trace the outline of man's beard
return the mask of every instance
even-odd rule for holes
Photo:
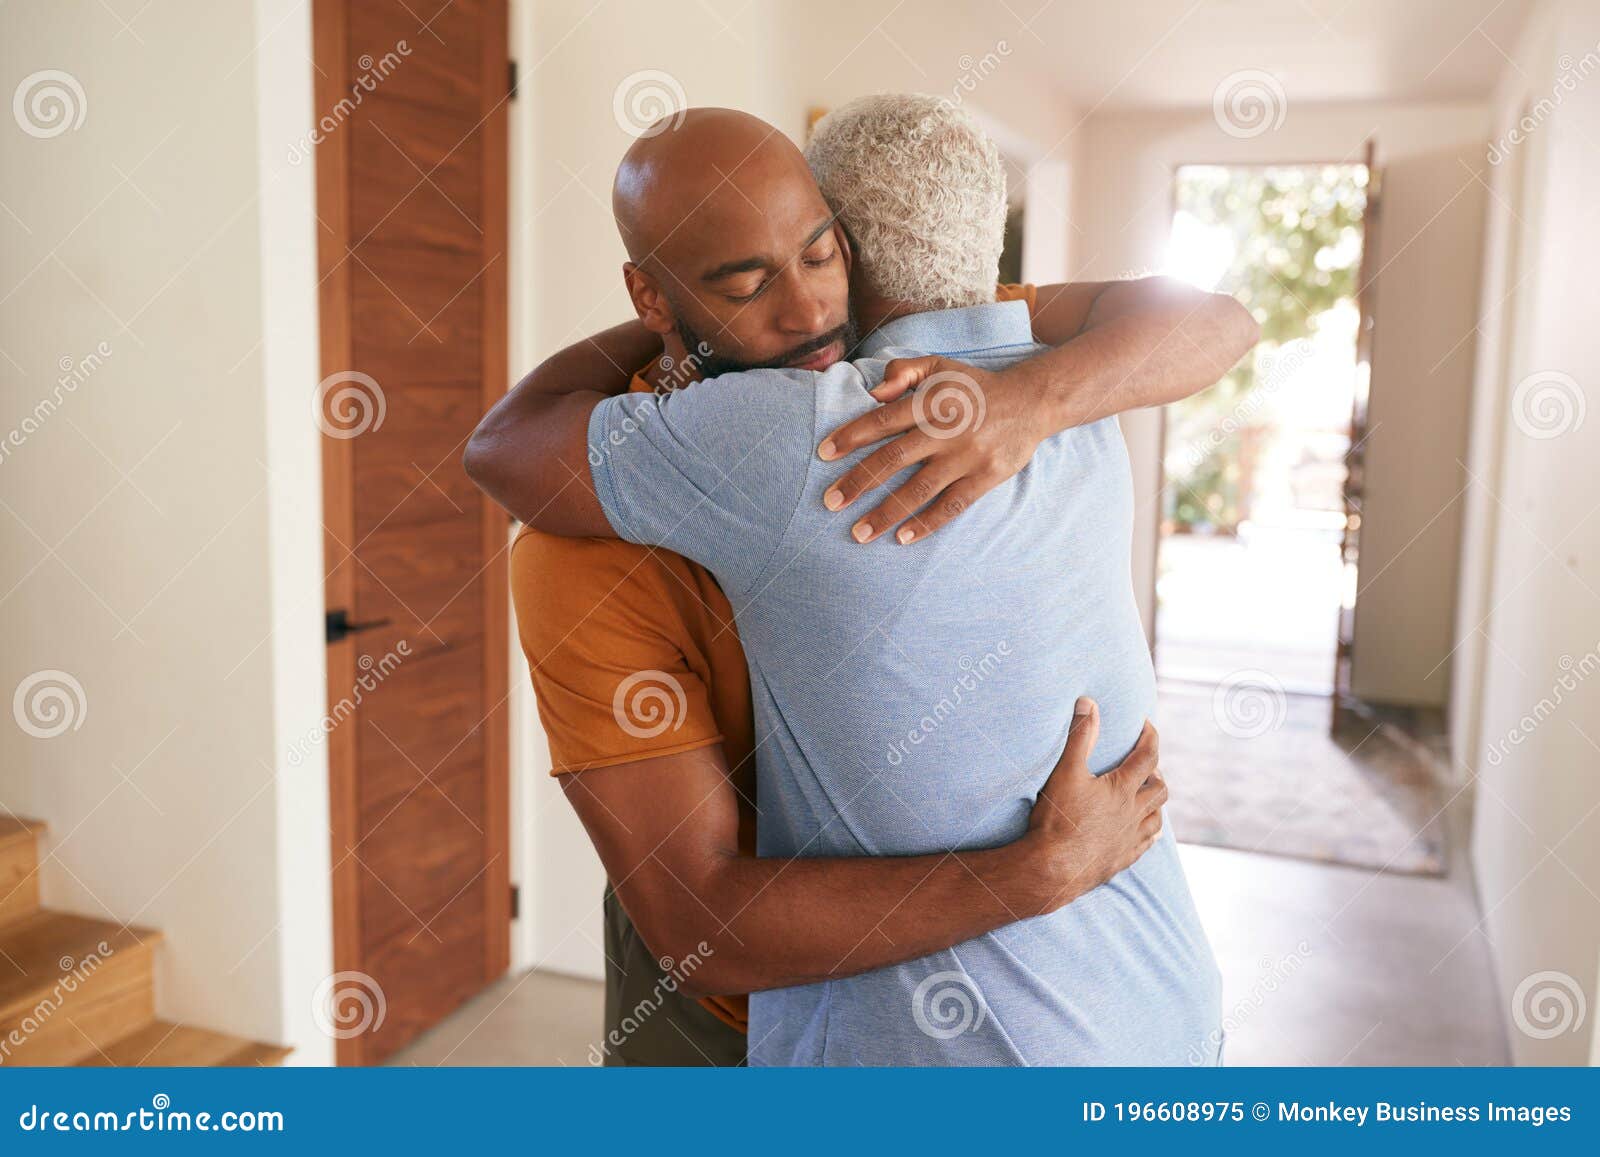
[[[783,368],[829,347],[837,342],[843,342],[842,360],[849,358],[859,340],[852,309],[845,323],[836,329],[788,350],[775,358],[758,361],[746,361],[718,353],[712,345],[695,332],[683,318],[683,311],[677,310],[676,331],[687,352],[685,360],[692,363],[700,377],[714,377],[725,373],[758,369]]]

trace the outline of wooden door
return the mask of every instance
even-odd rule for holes
[[[322,370],[315,414],[324,433],[330,772],[336,971],[333,1013],[343,992],[372,1010],[356,1020],[330,1019],[341,1065],[380,1062],[507,968],[509,953],[506,520],[473,488],[459,462],[477,418],[507,386],[507,0],[316,0],[314,11]]]

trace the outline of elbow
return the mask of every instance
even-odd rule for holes
[[[1213,294],[1213,303],[1223,327],[1223,332],[1228,335],[1228,348],[1231,353],[1230,366],[1254,348],[1261,336],[1261,327],[1248,308],[1231,295]]]
[[[756,975],[760,970],[754,950],[709,914],[711,910],[728,910],[709,882],[694,881],[700,885],[695,894],[708,896],[708,906],[673,903],[678,897],[641,897],[634,926],[644,946],[656,961],[664,983],[670,979],[673,990],[691,999],[744,994],[762,987]]]
[[[470,436],[461,457],[461,465],[469,480],[483,493],[518,521],[526,522],[516,500],[515,458],[511,459],[508,467],[507,451],[509,443],[497,427],[496,413],[492,412],[485,416]]]
[[[492,414],[483,419],[469,437],[461,459],[463,468],[469,479],[481,490],[493,496],[492,485],[493,435],[489,428],[493,418]]]
[[[740,947],[729,935],[688,925],[669,933],[637,929],[663,975],[662,983],[670,983],[673,990],[690,999],[701,999],[742,994],[752,991],[747,971],[741,961]]]

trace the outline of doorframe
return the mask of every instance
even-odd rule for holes
[[[486,556],[499,562],[484,573],[484,698],[490,706],[483,720],[485,775],[485,981],[494,979],[509,967],[512,917],[510,847],[510,638],[507,516],[487,496],[479,495],[481,535]],[[352,368],[349,190],[349,132],[335,132],[318,142],[314,157],[318,217],[317,258],[321,373],[325,376]],[[499,276],[484,275],[481,408],[486,412],[508,389],[509,323],[507,314],[509,165],[508,93],[492,84],[484,89],[479,128],[486,141],[498,136],[505,147],[485,150],[483,224],[484,252],[498,253]],[[359,841],[358,728],[346,726],[331,729],[327,743],[334,971],[355,971],[360,963],[360,864],[347,852]],[[321,435],[326,606],[353,606],[356,574],[349,547],[355,537],[352,497],[354,441]],[[347,56],[348,0],[313,0],[312,49],[316,70],[314,93],[317,109],[335,108],[352,88]],[[508,73],[510,22],[507,0],[485,0],[488,11],[482,49],[483,76],[504,76]],[[354,640],[327,645],[327,699],[330,709],[358,677]],[[365,1036],[359,1035],[335,1040],[338,1065],[364,1064]]]
[[[1162,541],[1162,506],[1167,485],[1165,465],[1168,427],[1167,407],[1157,409],[1156,484],[1152,514],[1152,531],[1154,538],[1149,575],[1149,648],[1152,664],[1159,678],[1158,654],[1159,642],[1158,624],[1159,616],[1158,590]],[[1303,168],[1330,166],[1339,167],[1367,165],[1370,185],[1375,170],[1371,161],[1372,151],[1369,147],[1363,161],[1316,159],[1290,159],[1262,161],[1183,160],[1170,163],[1168,182],[1167,238],[1170,245],[1172,221],[1178,208],[1177,174],[1185,167],[1211,167],[1229,169]],[[1368,252],[1368,236],[1364,219],[1362,261],[1364,270]],[[1337,685],[1331,695],[1337,704]],[[1342,603],[1336,613],[1343,614]],[[1365,140],[1369,146],[1373,138]]]
[[[316,181],[321,371],[324,377],[350,367],[353,359],[349,311],[352,295],[349,261],[348,133],[338,132],[316,144],[313,161]],[[344,726],[331,728],[327,740],[334,972],[351,971],[360,958],[358,865],[349,851],[357,842],[358,807],[355,772],[358,762],[357,728]],[[355,575],[348,544],[353,544],[353,444],[322,434],[325,603],[331,606],[352,606]],[[347,10],[341,0],[318,0],[311,6],[315,103],[318,109],[335,107],[348,87],[347,48]],[[355,644],[349,640],[326,646],[327,697],[331,712],[336,689],[355,685]],[[338,1037],[334,1044],[337,1065],[361,1064],[363,1049],[359,1037]]]
[[[510,847],[510,632],[509,577],[510,519],[487,495],[479,494],[480,518],[485,556],[492,561],[484,579],[484,700],[491,704],[484,721],[486,829],[486,976],[492,978],[506,971],[510,958],[512,906]],[[489,85],[483,92],[481,129],[485,140],[500,139],[501,148],[487,150],[483,189],[483,231],[485,251],[497,254],[498,276],[483,276],[484,301],[480,403],[486,413],[509,389],[509,332],[508,299],[511,254],[508,246],[510,159],[509,109],[512,93]],[[484,76],[509,76],[511,65],[509,0],[488,0],[489,13],[482,51]]]
[[[1356,597],[1359,601],[1360,546],[1363,517],[1362,503],[1366,496],[1366,441],[1370,431],[1369,421],[1376,328],[1377,282],[1382,266],[1377,266],[1376,247],[1381,243],[1382,215],[1382,173],[1378,166],[1376,139],[1369,136],[1365,144],[1364,163],[1368,171],[1362,233],[1362,253],[1357,273],[1356,301],[1358,316],[1355,356],[1356,389],[1353,395],[1345,463],[1347,475],[1343,489],[1346,520],[1341,542],[1341,564],[1354,570]],[[1346,609],[1340,602],[1333,674],[1333,726],[1336,731],[1353,699],[1356,600]]]

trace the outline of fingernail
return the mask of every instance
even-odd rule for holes
[[[857,542],[864,543],[868,541],[871,535],[871,529],[866,523],[859,523],[852,528],[852,536]]]
[[[821,443],[818,449],[819,457],[824,460],[831,460],[837,453],[836,447],[833,440],[829,439]]]
[[[830,489],[825,493],[823,501],[826,508],[830,510],[839,510],[844,504],[843,494],[838,489]]]
[[[909,528],[901,528],[898,532],[896,537],[899,543],[903,545],[908,544],[915,538],[915,531]]]
[[[1075,715],[1086,715],[1091,714],[1094,708],[1093,700],[1086,696],[1082,696],[1077,699],[1075,706]]]

